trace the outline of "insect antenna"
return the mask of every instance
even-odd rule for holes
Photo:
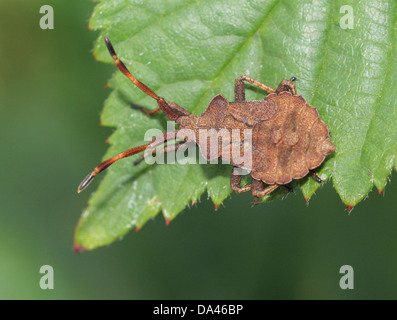
[[[137,86],[143,91],[147,94],[149,95],[157,101],[161,98],[149,88],[133,76],[122,61],[119,59],[114,49],[112,44],[107,36],[105,36],[104,39],[109,52],[114,60],[116,65],[121,72],[125,75]]]
[[[166,142],[172,140],[176,139],[177,130],[172,132],[168,132],[161,135],[152,140],[151,142],[145,145],[140,146],[132,148],[126,151],[122,152],[115,156],[105,161],[100,164],[89,174],[85,177],[78,187],[77,192],[79,193],[85,189],[89,185],[96,175],[104,170],[115,162],[121,159],[134,155],[143,151],[149,148],[155,148],[160,145]]]
[[[78,188],[78,194],[82,191],[89,185],[96,175],[104,170],[116,161],[121,159],[127,157],[134,155],[145,150],[150,144],[149,144],[141,146],[137,147],[136,147],[123,152],[103,162],[96,167],[90,174],[86,176],[80,184]]]
[[[160,108],[171,120],[175,120],[179,118],[182,114],[180,114],[175,110],[172,109],[163,98],[159,96],[148,87],[140,81],[133,76],[122,61],[118,57],[111,42],[107,36],[105,36],[104,39],[108,50],[110,54],[114,60],[116,65],[121,72],[125,75],[139,88],[144,92],[156,100]]]

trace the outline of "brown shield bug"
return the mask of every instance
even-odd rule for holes
[[[179,129],[172,132],[168,132],[155,139],[149,144],[133,148],[119,154],[97,166],[82,182],[78,188],[78,193],[86,188],[96,175],[118,160],[134,155],[147,149],[154,153],[156,147],[168,141],[177,139],[178,132],[189,129],[197,134],[193,137],[183,139],[187,142],[164,146],[163,152],[174,151],[186,143],[197,144],[203,156],[209,160],[219,158],[227,160],[236,168],[249,169],[252,180],[250,185],[241,186],[241,176],[234,170],[231,176],[231,187],[235,192],[240,193],[251,190],[253,196],[262,197],[269,194],[280,186],[284,186],[293,180],[303,178],[310,172],[313,178],[320,183],[322,182],[313,170],[321,165],[327,155],[335,151],[335,146],[331,143],[327,126],[319,117],[317,110],[313,107],[307,104],[305,99],[298,95],[294,84],[295,76],[288,80],[283,80],[275,90],[247,76],[241,76],[235,80],[235,102],[228,102],[221,94],[214,97],[207,108],[201,115],[197,116],[172,102],[167,102],[138,80],[129,72],[124,64],[118,57],[109,39],[105,36],[105,43],[117,67],[140,89],[157,101],[159,107],[152,111],[139,107],[135,107],[146,114],[153,115],[161,110],[179,125]],[[264,100],[256,101],[246,101],[244,81],[248,82],[270,94]],[[227,138],[217,135],[220,130],[228,132],[248,129],[252,133],[249,141],[242,135],[235,136],[231,135]],[[234,152],[241,154],[242,145],[248,145],[250,152],[241,156],[243,160],[238,163],[230,159],[230,154]],[[198,132],[205,129],[213,132],[202,138]],[[217,143],[214,147],[210,142],[214,136],[216,141],[222,140],[222,144]],[[248,154],[251,158],[249,167],[247,158]],[[134,163],[142,161],[143,156]]]

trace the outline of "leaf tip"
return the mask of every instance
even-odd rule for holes
[[[214,208],[216,212],[219,208],[220,207],[216,204],[214,204]]]
[[[166,218],[165,220],[166,226],[169,226],[171,222],[171,219],[170,218]]]
[[[382,195],[383,191],[384,190],[378,190],[379,195]]]
[[[138,226],[136,226],[135,231],[138,232],[140,231],[140,227]]]
[[[352,205],[347,205],[346,208],[349,214],[351,211],[354,207],[353,205]]]
[[[88,250],[83,246],[79,245],[76,242],[73,246],[73,249],[75,253],[80,253]]]

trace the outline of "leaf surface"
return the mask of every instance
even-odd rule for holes
[[[394,0],[356,1],[232,0],[209,1],[175,0],[152,1],[130,0],[103,0],[98,2],[90,21],[90,29],[102,30],[93,53],[100,62],[113,63],[102,40],[105,34],[111,39],[119,56],[136,77],[168,101],[173,101],[197,115],[204,111],[213,97],[220,93],[230,101],[234,101],[234,80],[243,73],[273,87],[277,87],[281,80],[296,75],[298,93],[317,109],[331,131],[331,139],[338,149],[318,170],[319,176],[325,180],[332,176],[332,183],[345,205],[352,207],[365,198],[374,185],[380,190],[384,189],[389,175],[396,164],[397,124],[396,102],[397,97],[396,4]],[[79,222],[75,238],[76,248],[90,249],[111,243],[134,227],[142,227],[146,221],[162,211],[166,219],[171,220],[192,201],[196,201],[206,191],[217,206],[230,194],[230,165],[215,165],[148,165],[144,163],[133,167],[136,156],[124,159],[109,168]],[[167,118],[162,113],[150,118],[129,107],[131,103],[154,109],[157,103],[138,89],[118,70],[108,84],[113,90],[106,102],[101,117],[102,125],[117,128],[109,139],[110,146],[103,160],[132,147],[148,143],[144,136],[148,129],[167,130]],[[307,177],[293,184],[300,187],[307,201],[321,185]],[[265,93],[247,85],[247,99],[258,100],[265,97]],[[341,28],[348,20],[346,5],[352,9],[353,29]],[[266,202],[285,195],[286,191],[279,188],[277,192],[260,200]]]

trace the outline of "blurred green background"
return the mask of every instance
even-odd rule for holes
[[[0,166],[0,299],[121,299],[263,299],[269,298],[306,299],[397,298],[397,225],[396,200],[392,195],[397,193],[396,184],[389,184],[381,197],[375,190],[349,214],[330,183],[321,188],[307,206],[299,191],[285,199],[252,208],[252,197],[248,194],[232,195],[216,213],[206,197],[192,209],[186,209],[167,228],[161,215],[148,223],[138,232],[130,232],[124,239],[109,246],[80,254],[74,254],[72,245],[74,229],[89,197],[89,192],[77,196],[76,189],[81,179],[101,158],[107,147],[105,140],[112,130],[98,126],[100,111],[109,92],[104,86],[116,67],[96,62],[91,55],[94,40],[98,34],[87,30],[88,19],[95,4],[89,1],[2,0],[0,4],[0,121],[2,152]],[[39,8],[45,4],[53,5],[55,13],[55,30],[41,30]],[[54,269],[55,290],[42,290],[39,286],[41,265],[51,265]],[[341,290],[339,268],[347,264],[354,268],[354,290]]]

